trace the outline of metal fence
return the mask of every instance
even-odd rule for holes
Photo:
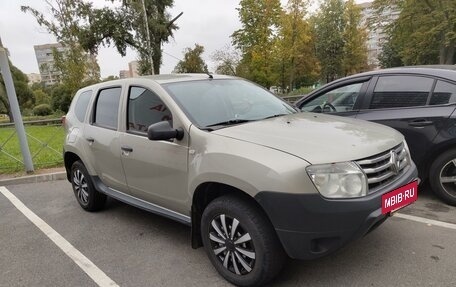
[[[48,120],[41,120],[24,122],[25,129],[29,147],[35,169],[59,166],[63,164],[62,149],[65,133],[61,123],[61,119],[52,119]],[[14,125],[14,123],[4,123],[0,125],[0,173],[7,173],[25,170],[18,139]]]

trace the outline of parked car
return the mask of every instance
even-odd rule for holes
[[[401,132],[405,137],[410,149],[412,158],[418,167],[420,178],[424,180],[428,180],[432,189],[442,200],[451,205],[456,205],[456,66],[423,66],[386,69],[359,74],[334,81],[314,91],[306,97],[298,101],[295,105],[303,111],[324,113],[372,121],[392,127]]]
[[[299,259],[314,259],[328,254],[372,230],[386,220],[391,212],[417,199],[417,170],[410,157],[406,142],[400,133],[386,126],[328,115],[300,113],[265,89],[243,79],[218,75],[182,75],[163,75],[112,81],[86,87],[76,93],[65,120],[67,134],[64,146],[64,160],[68,178],[78,202],[83,209],[90,211],[102,209],[107,196],[191,226],[192,247],[196,248],[203,245],[211,262],[219,273],[231,283],[242,286],[261,285],[273,278],[280,270],[287,255]]]

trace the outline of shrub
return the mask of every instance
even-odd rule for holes
[[[50,106],[51,105],[45,104],[41,104],[36,106],[33,108],[33,114],[39,116],[46,116],[52,114],[52,110]]]
[[[23,117],[26,116],[32,116],[34,113],[32,109],[29,108],[25,108],[21,110],[21,114]]]

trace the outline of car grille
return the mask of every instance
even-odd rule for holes
[[[364,159],[358,160],[356,162],[362,169],[366,175],[368,180],[369,193],[372,193],[378,190],[399,178],[408,168],[410,165],[410,157],[404,143],[402,143],[390,150],[384,152]]]

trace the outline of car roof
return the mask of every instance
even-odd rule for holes
[[[120,79],[116,80],[112,80],[95,84],[81,88],[78,92],[82,92],[86,90],[103,88],[105,87],[126,84],[133,82],[136,79],[147,79],[155,82],[161,84],[180,82],[200,80],[217,79],[240,79],[237,77],[224,75],[212,74],[206,74],[189,73],[185,74],[169,74],[151,75],[129,78]]]
[[[452,81],[456,81],[456,65],[423,65],[421,66],[411,66],[390,68],[371,71],[358,74],[336,80],[335,82],[355,78],[366,76],[382,75],[395,74],[402,74],[425,75],[444,78]]]
[[[160,84],[175,82],[193,81],[196,80],[219,79],[232,79],[236,77],[214,74],[206,74],[188,73],[186,74],[170,74],[150,75],[141,77],[141,78],[145,78],[153,80]]]

